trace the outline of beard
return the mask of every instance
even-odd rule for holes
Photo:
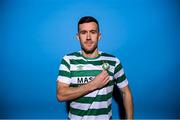
[[[87,54],[92,54],[97,48],[97,43],[95,43],[91,49],[86,49],[84,45],[81,43],[81,49]]]

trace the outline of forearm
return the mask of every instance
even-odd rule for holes
[[[133,119],[133,103],[132,96],[130,92],[126,92],[128,93],[124,93],[123,96],[124,105],[126,113],[126,118],[129,119]]]
[[[58,82],[57,87],[57,96],[58,100],[63,101],[72,100],[82,96],[93,91],[97,89],[99,89],[106,85],[109,81],[109,76],[107,72],[107,71],[104,70],[91,81],[86,84],[82,85],[78,87],[69,87],[69,85],[61,82]]]
[[[57,93],[58,100],[62,101],[66,101],[75,99],[88,93],[94,90],[95,88],[90,84],[92,83],[87,83],[89,84],[82,85],[78,87],[72,87],[62,86],[57,89],[58,90]]]

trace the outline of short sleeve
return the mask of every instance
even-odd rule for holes
[[[128,81],[125,74],[124,70],[121,63],[119,59],[116,58],[116,63],[115,67],[114,74],[115,83],[117,84],[118,88],[122,88],[128,85]]]
[[[59,71],[57,81],[64,82],[62,83],[70,84],[71,78],[70,67],[70,63],[68,57],[69,56],[64,56],[62,60],[61,59],[61,63],[59,67]]]

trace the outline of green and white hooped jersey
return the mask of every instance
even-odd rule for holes
[[[108,72],[110,79],[109,83],[104,87],[100,89],[94,91],[90,93],[71,101],[70,105],[69,118],[72,119],[79,119],[83,120],[90,119],[88,120],[97,119],[102,119],[104,120],[111,119],[112,115],[112,111],[111,107],[112,101],[112,97],[113,87],[115,83],[119,88],[122,88],[128,85],[128,82],[124,73],[124,71],[120,62],[116,57],[106,53],[100,52],[99,51],[99,56],[95,58],[85,58],[82,54],[80,50],[79,52],[75,52],[64,56],[61,62],[59,69],[58,81],[61,82],[68,84],[72,87],[77,87],[79,86],[87,83],[94,79],[97,75],[101,73],[103,69],[102,67],[103,63],[108,63],[110,67],[109,66]]]

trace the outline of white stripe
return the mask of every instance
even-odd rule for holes
[[[113,86],[110,86],[103,88],[100,90],[99,91],[98,95],[104,95],[109,93],[113,91],[113,87],[115,86],[111,85]]]
[[[69,59],[78,60],[82,60],[86,61],[86,59],[84,57],[80,56],[78,57],[74,55],[69,55]]]
[[[88,79],[91,77],[92,77],[92,81],[95,77],[93,76],[87,76],[85,77],[71,77],[71,83],[74,84],[80,84],[78,82],[78,78],[80,79],[84,79],[83,80],[87,78]],[[109,76],[109,80],[113,80],[113,77],[111,76]],[[90,81],[90,80],[87,81],[91,82]]]
[[[108,114],[109,118],[112,116],[112,109],[111,109]]]
[[[70,65],[70,60],[69,62],[70,57],[66,55],[62,58]]]
[[[116,85],[120,88],[123,88],[128,85],[128,80],[126,79],[120,83],[119,83]]]
[[[94,90],[96,91],[91,92],[88,94],[83,97],[94,97],[98,94],[99,90]]]
[[[98,61],[107,60],[116,62],[117,58],[116,57],[112,57],[108,56],[110,57],[106,56],[108,57],[104,56],[100,56],[99,58],[95,59],[88,59],[89,62],[90,61]],[[68,55],[69,59],[80,60],[84,60],[86,61],[88,60],[83,57],[81,56],[78,57],[74,55],[69,55],[69,57]]]
[[[68,84],[70,84],[71,80],[70,78],[62,76],[58,76],[57,81],[62,82]]]
[[[121,63],[119,59],[117,57],[116,60],[116,66]]]
[[[69,116],[70,120],[82,120],[82,117],[77,115],[72,114],[69,112],[68,118]]]
[[[63,64],[61,64],[59,68],[59,70],[63,70],[69,72],[70,72],[68,68]]]
[[[71,64],[71,70],[73,71],[77,71],[78,70],[78,66],[82,66],[82,70],[102,70],[102,65],[97,65],[97,66],[90,64],[79,64],[77,65]]]
[[[69,113],[69,118],[72,120],[109,120],[112,115],[112,111],[110,111],[107,116],[107,113],[106,115],[102,115],[90,116],[83,116],[83,117]]]
[[[87,103],[83,103],[73,102],[71,103],[71,107],[77,109],[81,110],[96,109],[107,108],[112,102],[112,98],[111,98],[106,101],[97,102],[93,102],[92,104]]]
[[[95,60],[99,61],[97,60],[101,61],[99,60],[107,60],[116,62],[116,58],[114,57],[109,57],[111,56],[107,57],[109,56],[105,57],[107,56],[101,56]]]
[[[90,107],[90,109],[97,109],[104,108],[108,108],[109,104],[110,106],[112,102],[112,98],[110,98],[106,101],[97,102],[93,102],[93,103]]]
[[[113,91],[113,86],[114,85],[103,88],[99,90],[94,91],[84,96],[87,97],[95,97],[97,95],[105,95]]]
[[[122,76],[124,74],[124,70],[122,68],[121,70],[117,72],[114,76],[115,79],[117,79],[117,78]]]
[[[96,116],[85,116],[81,119],[84,120],[109,120],[109,116],[107,115],[98,115]]]
[[[82,69],[83,70],[103,70],[102,65],[98,65],[86,64],[79,64],[77,65],[71,64],[71,68],[69,68],[73,71],[78,71],[78,66],[83,66]],[[107,70],[113,73],[114,71],[114,66],[110,65],[110,68]]]
[[[79,83],[78,82],[78,78],[81,79],[86,80],[84,79],[88,79],[88,82],[90,82],[90,78],[92,77],[93,80],[94,78],[94,76],[85,76],[87,77],[71,77],[71,83],[74,84],[81,84]],[[83,83],[82,82],[82,84],[83,84]]]
[[[82,64],[74,65],[76,64],[71,64],[71,70],[73,71],[78,70],[78,66],[82,66],[82,70],[103,70],[102,65],[98,65],[88,64]],[[113,72],[114,66],[110,65],[109,64],[110,68],[108,70],[111,72]]]

